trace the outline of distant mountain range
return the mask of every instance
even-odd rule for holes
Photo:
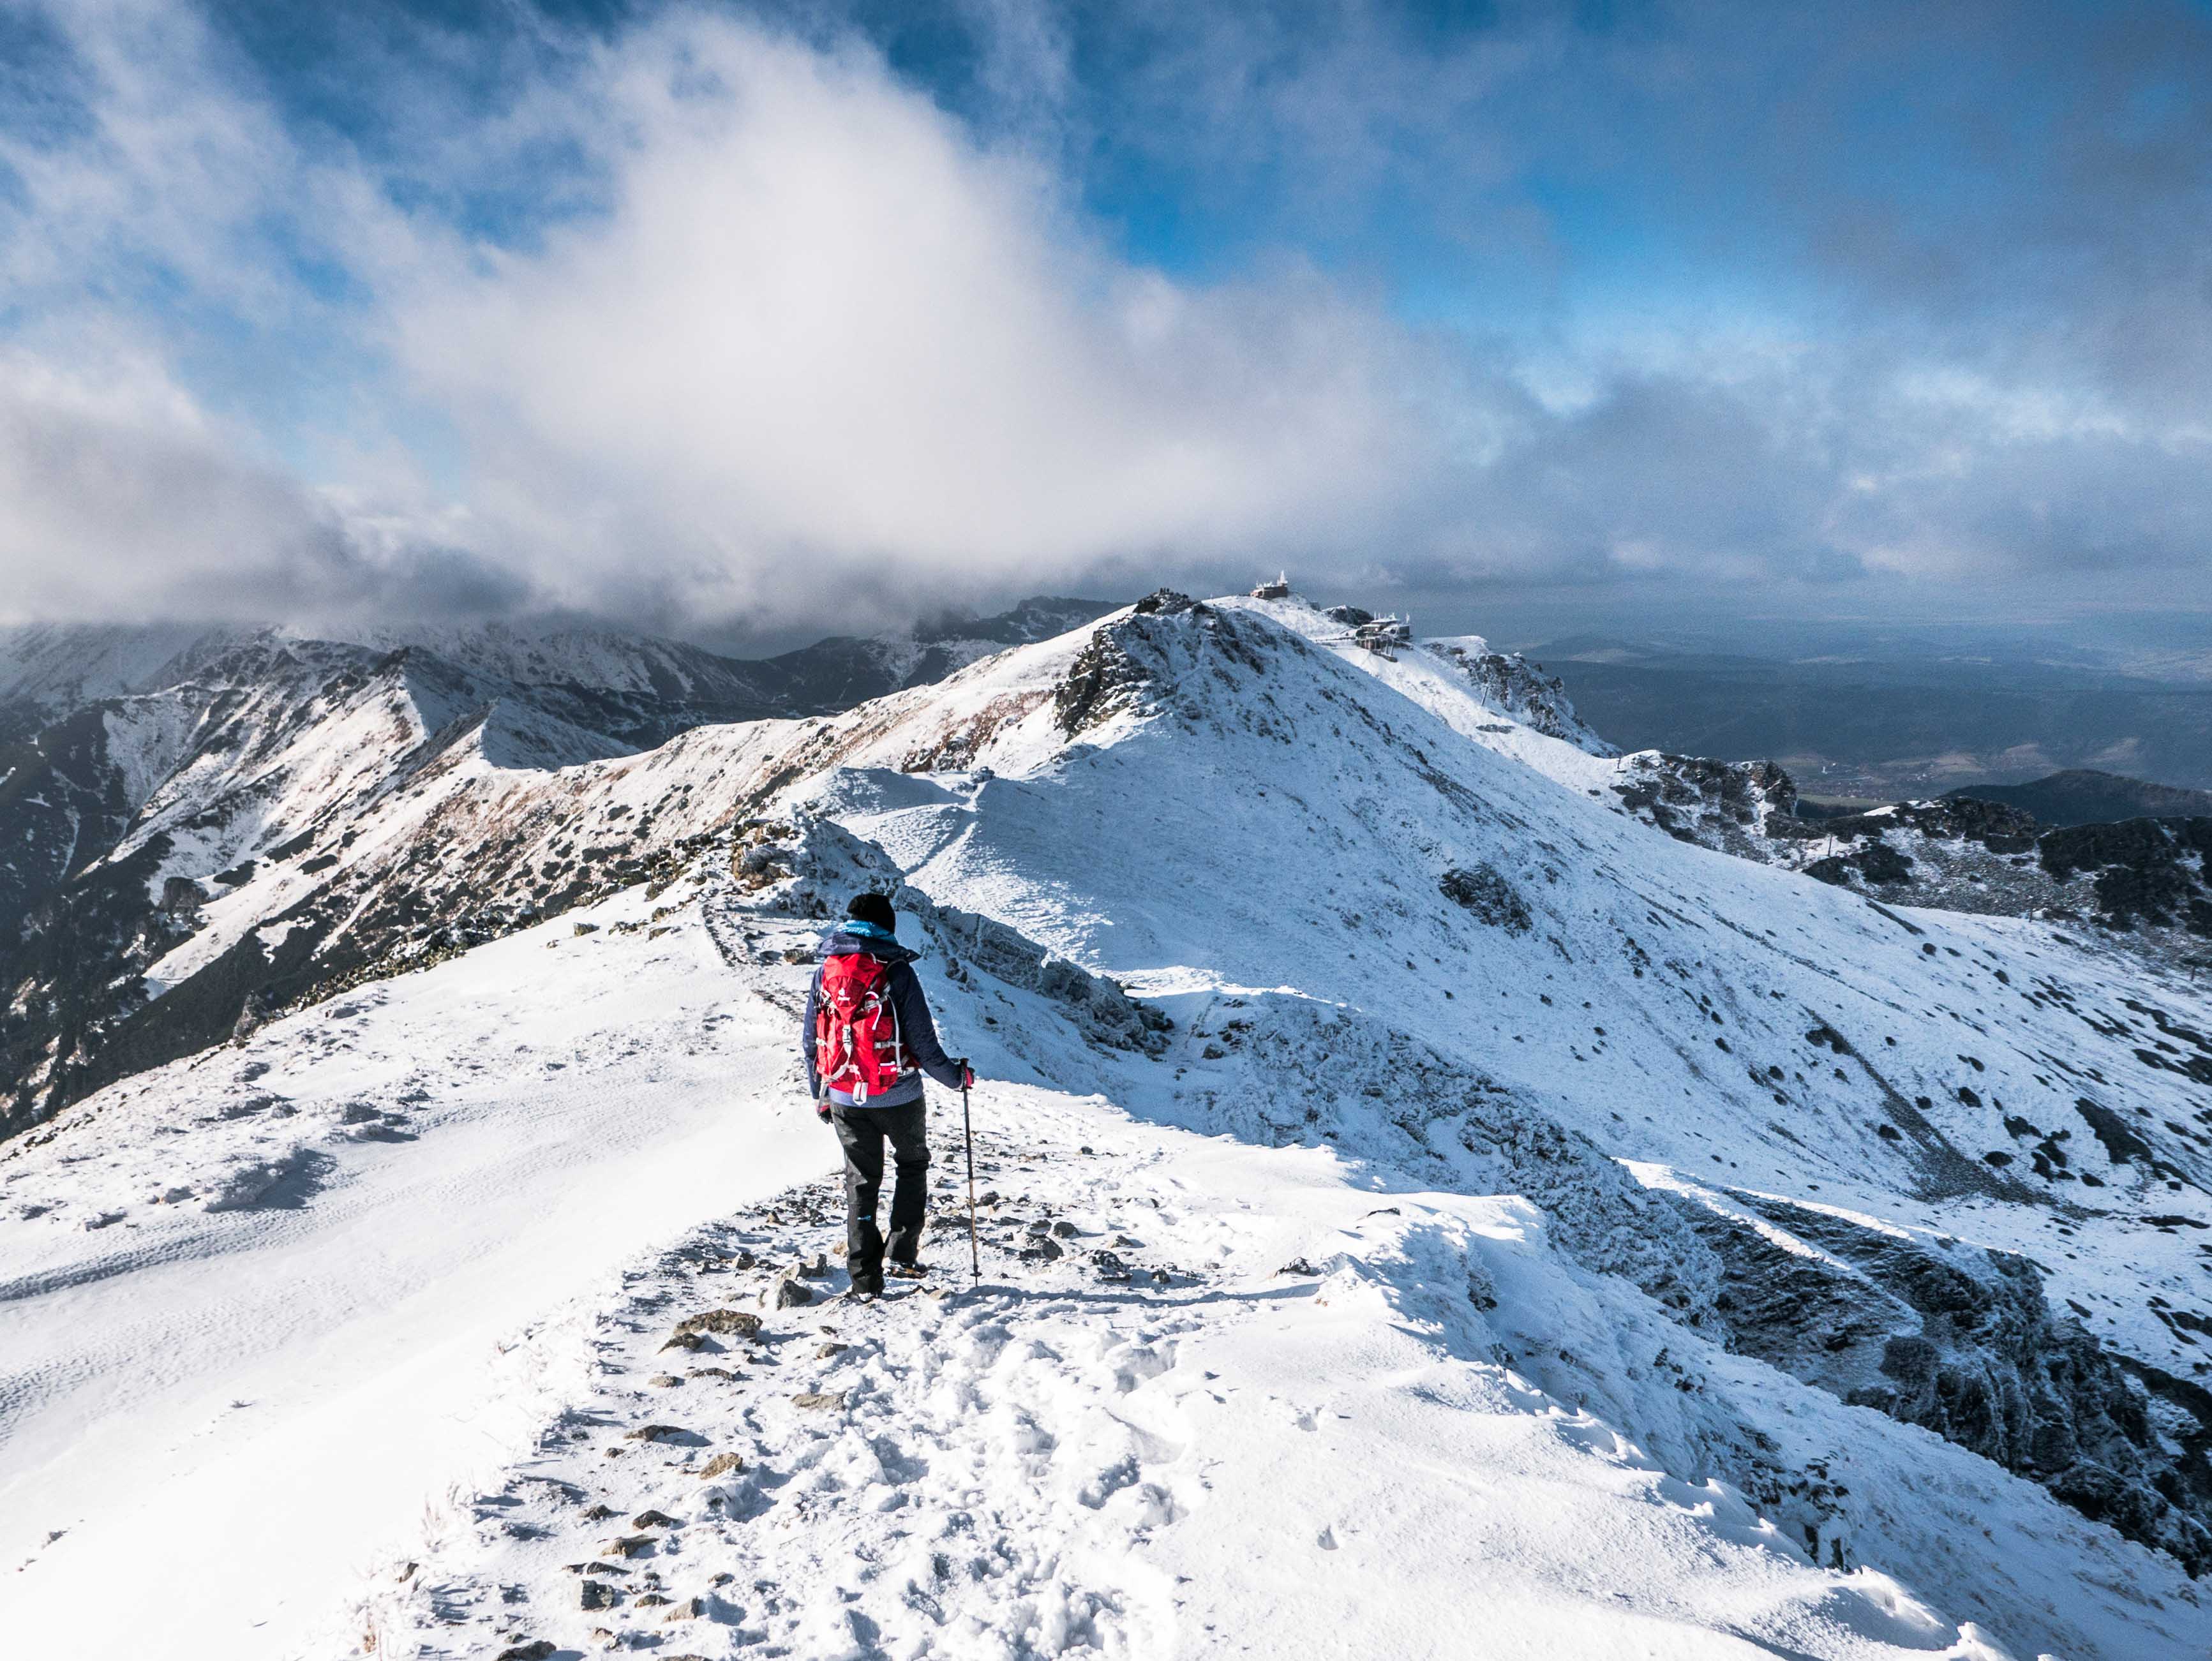
[[[36,626],[0,632],[0,1137],[105,1080],[197,1049],[230,1030],[244,998],[281,1001],[396,953],[449,950],[514,923],[507,912],[458,932],[454,905],[425,898],[423,863],[464,834],[453,825],[396,851],[361,842],[371,815],[398,809],[425,816],[483,781],[527,778],[650,752],[698,728],[816,717],[935,681],[1012,646],[1056,637],[1112,609],[1106,602],[1039,597],[993,618],[943,620],[897,635],[831,639],[768,660],[735,660],[666,639],[563,624],[369,629],[351,639],[313,638],[283,629]],[[595,846],[541,846],[526,826],[485,856],[501,868],[528,854],[532,870],[517,905],[556,908],[643,873],[630,834],[654,815],[646,812]],[[258,905],[273,882],[282,899],[252,914],[273,931],[224,937],[213,972],[165,997],[181,971],[158,961],[204,929],[203,912]],[[465,888],[485,872],[455,872]],[[386,864],[405,858],[404,882]]]
[[[2024,809],[2044,826],[2057,827],[2099,823],[2115,823],[2139,818],[2212,817],[2212,791],[2172,787],[2087,768],[2063,771],[2031,783],[2012,785],[1979,785],[1948,793],[1952,796],[1996,802]]]
[[[2148,681],[2088,661],[2065,661],[1977,640],[1975,651],[1917,650],[1911,640],[1876,650],[1822,652],[1801,640],[1732,652],[1686,642],[1646,643],[1584,634],[1553,640],[1527,650],[1559,676],[1582,716],[1625,749],[1783,763],[1808,796],[1870,801],[1929,797],[1984,784],[2021,784],[2064,770],[2111,770],[2183,787],[2212,790],[2212,688]]]
[[[767,659],[738,659],[661,637],[567,621],[374,627],[332,633],[262,628],[40,624],[0,630],[0,743],[22,739],[69,712],[105,700],[154,693],[192,678],[201,667],[242,650],[315,644],[353,646],[374,654],[420,652],[477,678],[527,691],[532,700],[634,748],[649,747],[702,723],[821,714],[911,686],[932,683],[969,663],[1011,646],[1050,638],[1105,614],[1113,602],[1036,596],[994,617],[945,616],[904,631],[864,637],[831,637]]]

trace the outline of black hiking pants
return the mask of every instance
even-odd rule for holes
[[[926,1140],[926,1102],[920,1100],[890,1107],[832,1106],[832,1120],[842,1149],[848,1209],[848,1268],[855,1286],[880,1283],[886,1249],[890,1261],[908,1265],[917,1261],[925,1216],[929,1155]],[[876,1217],[888,1140],[896,1171],[888,1240],[878,1228]]]

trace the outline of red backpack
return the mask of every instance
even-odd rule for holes
[[[816,1029],[816,1065],[823,1091],[836,1088],[849,1092],[856,1106],[890,1087],[902,1073],[918,1064],[902,1040],[889,989],[889,966],[871,955],[853,952],[828,958],[821,968]]]

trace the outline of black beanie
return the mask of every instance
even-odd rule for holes
[[[848,904],[846,915],[852,919],[872,924],[890,933],[896,933],[896,912],[888,897],[878,893],[866,892],[854,895]]]

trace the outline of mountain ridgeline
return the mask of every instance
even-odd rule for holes
[[[330,993],[383,967],[422,962],[641,877],[665,852],[649,803],[605,839],[580,842],[542,805],[483,881],[426,889],[414,878],[436,860],[429,847],[355,846],[396,808],[439,799],[466,781],[559,780],[565,767],[647,753],[698,728],[817,715],[937,678],[1006,646],[1060,633],[1109,609],[1101,602],[1036,597],[996,618],[941,620],[902,636],[831,640],[768,660],[734,660],[676,642],[598,628],[373,630],[353,640],[318,640],[273,630],[31,627],[0,637],[0,1141],[110,1080],[204,1047],[270,1010]],[[213,923],[223,949],[203,957]]]

